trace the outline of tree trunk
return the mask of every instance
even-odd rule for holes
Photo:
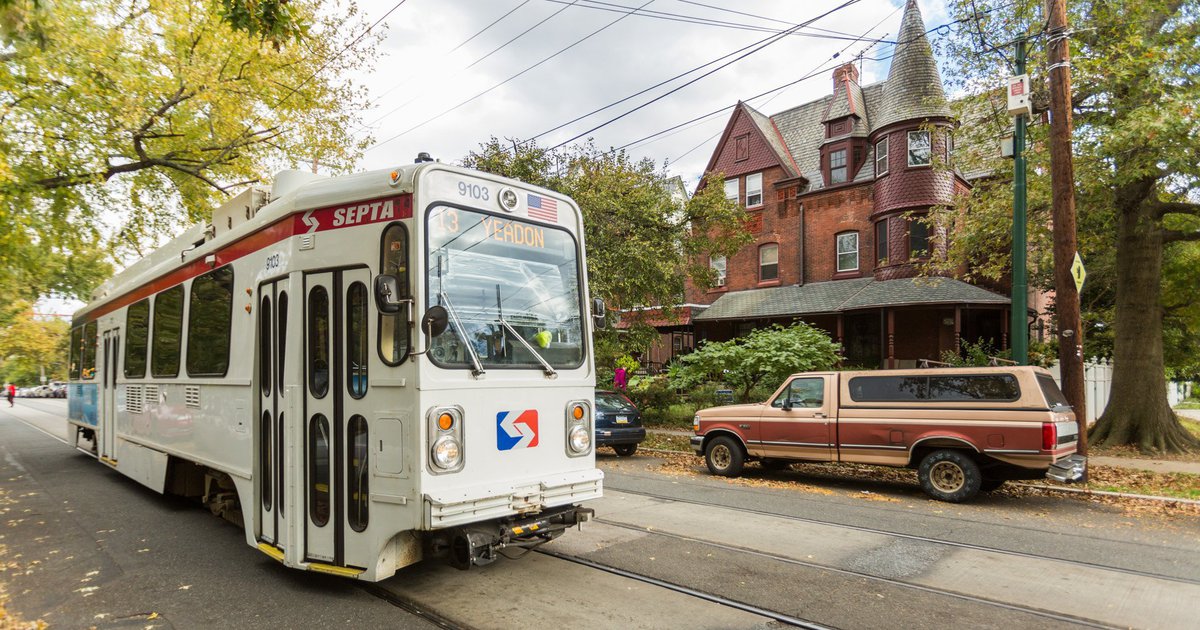
[[[1089,435],[1092,445],[1134,445],[1144,452],[1180,452],[1200,447],[1200,443],[1184,429],[1170,407],[1167,397],[1163,357],[1163,313],[1161,303],[1162,225],[1145,203],[1130,200],[1133,207],[1118,207],[1117,274],[1113,379],[1109,403]]]

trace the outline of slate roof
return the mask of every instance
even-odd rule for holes
[[[803,176],[810,182],[812,191],[823,188],[825,183],[820,170],[820,147],[826,141],[825,130],[822,120],[826,111],[837,98],[836,93],[773,115],[771,119],[777,127],[788,150]],[[856,136],[869,134],[868,126],[872,123],[871,112],[878,112],[883,102],[884,83],[877,83],[862,87],[852,82],[853,89],[857,90],[864,105],[862,117],[867,123]],[[862,166],[852,181],[859,182],[870,181],[873,177],[874,146],[869,146]]]
[[[1006,297],[961,281],[949,278],[914,278],[880,281],[869,278],[859,278],[731,292],[722,295],[705,311],[694,317],[694,321],[706,321],[765,318],[825,314],[889,306],[933,305],[938,304],[1009,304],[1010,300]]]
[[[925,35],[925,27],[916,0],[908,0],[884,91],[884,101],[881,113],[874,122],[876,130],[898,121],[938,117],[950,117],[951,113],[929,41]]]
[[[785,145],[784,141],[771,118],[756,110],[744,101],[741,105],[754,123],[759,129],[779,160],[782,167],[788,172],[789,176],[793,177],[803,174],[797,170],[797,164]]]

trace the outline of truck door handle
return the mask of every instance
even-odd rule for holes
[[[739,428],[746,429],[752,428],[751,427],[751,425],[749,424],[738,424]]]
[[[823,419],[827,417],[825,413],[821,412],[815,412],[814,414],[814,418],[816,418]]]

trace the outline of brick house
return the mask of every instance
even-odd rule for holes
[[[951,166],[954,122],[916,1],[908,0],[887,80],[862,87],[856,67],[847,63],[832,72],[832,94],[767,117],[741,101],[736,105],[705,172],[723,174],[726,194],[746,207],[754,242],[728,259],[709,260],[720,279],[717,287],[703,292],[690,284],[677,317],[650,358],[661,363],[687,349],[673,339],[688,333],[696,339],[726,340],[766,325],[802,320],[825,329],[844,346],[847,364],[871,367],[905,367],[959,348],[959,340],[990,340],[998,347],[1008,347],[1008,297],[952,277],[919,278],[918,265],[930,255],[930,228],[919,220],[934,206],[951,203],[955,194],[969,191],[969,182]]]

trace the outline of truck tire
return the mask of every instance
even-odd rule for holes
[[[729,477],[736,477],[740,475],[744,464],[745,457],[739,443],[729,436],[719,436],[707,444],[705,451],[705,458],[708,469],[714,475]]]
[[[970,499],[979,492],[982,481],[982,475],[978,465],[971,456],[961,451],[945,449],[931,452],[921,462],[918,469],[918,476],[922,489],[929,495],[935,499],[948,502],[957,503]]]

